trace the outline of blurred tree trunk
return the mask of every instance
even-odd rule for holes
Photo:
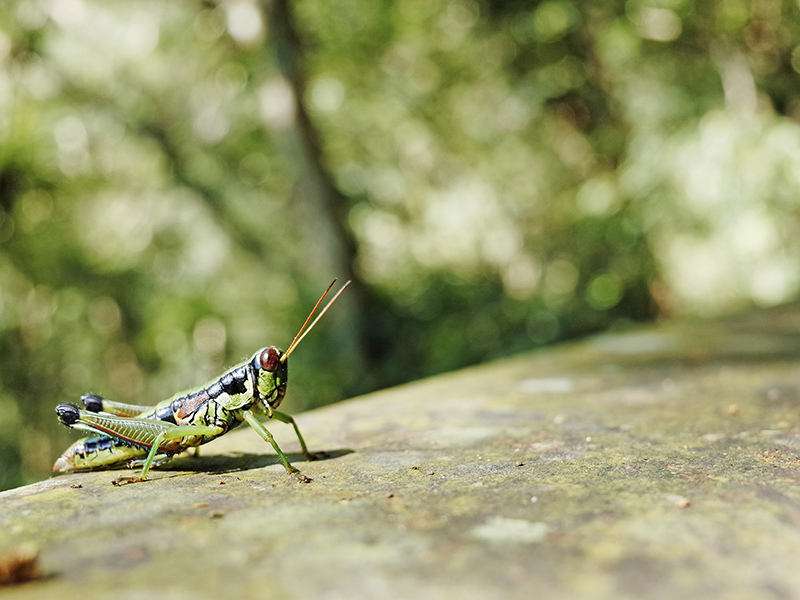
[[[347,224],[350,201],[337,187],[327,167],[319,135],[309,115],[305,101],[307,84],[303,61],[303,44],[299,36],[289,0],[265,0],[262,5],[269,32],[268,39],[276,56],[281,71],[291,89],[294,103],[294,118],[290,135],[301,163],[295,191],[294,206],[306,242],[298,245],[309,253],[308,259],[300,264],[305,265],[307,278],[315,280],[326,277],[338,277],[340,281],[353,280],[346,294],[347,298],[331,316],[335,323],[337,347],[336,353],[347,375],[345,379],[347,387],[351,392],[359,392],[359,381],[365,381],[360,374],[366,366],[364,346],[364,324],[363,320],[366,290],[357,279],[354,270],[357,252],[356,242]]]

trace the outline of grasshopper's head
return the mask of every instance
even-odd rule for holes
[[[255,383],[257,390],[257,395],[266,411],[277,408],[281,403],[285,395],[288,379],[288,362],[284,357],[282,351],[272,345],[262,349],[255,353],[251,361],[251,367],[255,377]]]
[[[256,352],[250,363],[250,371],[255,382],[254,387],[254,396],[259,400],[264,411],[271,416],[271,411],[280,405],[285,395],[288,378],[288,357],[344,290],[349,285],[350,281],[346,282],[316,317],[312,323],[308,325],[315,312],[336,280],[334,280],[319,300],[285,352],[280,350],[273,346],[266,347]]]

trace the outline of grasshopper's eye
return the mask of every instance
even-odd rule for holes
[[[276,347],[272,346],[262,351],[259,357],[259,360],[261,368],[269,372],[274,372],[277,370],[279,362],[279,353]]]

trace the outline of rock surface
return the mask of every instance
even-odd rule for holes
[[[113,599],[144,598],[413,599],[565,598],[800,598],[800,395],[800,307],[791,306],[711,323],[676,323],[593,338],[398,387],[300,415],[297,421],[312,449],[328,451],[327,459],[308,463],[298,453],[289,456],[314,482],[304,485],[288,478],[267,444],[246,427],[205,446],[200,458],[180,457],[142,483],[114,488],[109,481],[128,472],[111,471],[66,475],[0,494],[0,553],[38,547],[38,580],[0,588],[3,598]],[[290,427],[273,422],[269,427],[286,451],[298,451]]]

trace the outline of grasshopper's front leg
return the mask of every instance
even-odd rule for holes
[[[288,474],[298,481],[305,483],[312,481],[312,479],[304,475],[297,469],[291,465],[288,459],[275,440],[273,436],[255,416],[250,410],[244,410],[243,414],[246,421],[264,440],[270,443],[282,462]],[[295,429],[301,442],[304,454],[309,455],[308,450],[295,424]],[[283,413],[273,412],[273,417],[279,414],[285,417],[292,418]]]
[[[114,437],[149,450],[140,477],[122,477],[113,481],[114,485],[144,481],[158,452],[170,454],[182,451],[189,444],[183,443],[183,438],[198,436],[217,436],[225,432],[222,427],[207,425],[176,425],[172,423],[153,419],[119,417],[81,410],[73,405],[64,403],[57,406],[56,411],[62,423],[72,428],[82,429],[90,432]]]

